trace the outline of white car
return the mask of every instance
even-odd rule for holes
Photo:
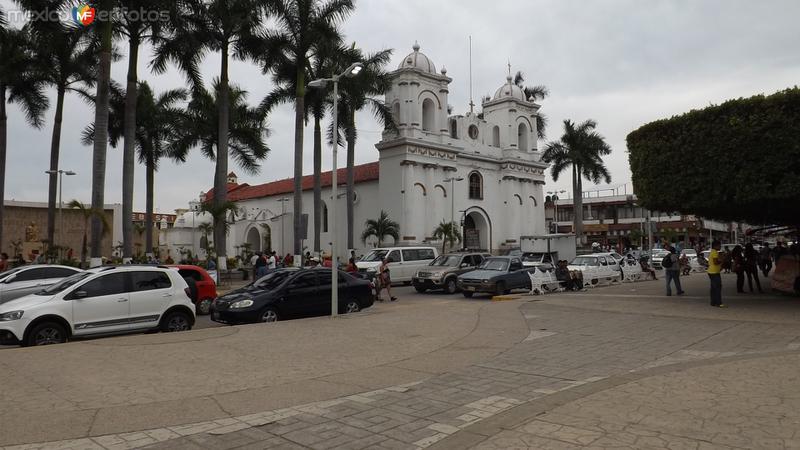
[[[59,265],[25,265],[0,273],[0,304],[36,292],[49,286],[65,278],[81,272],[79,268]]]
[[[619,263],[622,259],[620,254],[620,260],[616,260],[613,253],[593,253],[595,254],[580,255],[574,258],[567,266],[570,271],[577,270],[582,272],[584,280],[595,284],[600,280],[619,280],[623,278],[623,273]]]
[[[387,258],[392,261],[388,264],[392,283],[411,283],[412,279],[418,270],[427,266],[438,256],[438,252],[436,248],[432,247],[393,247],[389,248],[377,248],[372,250],[363,258],[355,263],[357,268],[368,275],[374,275],[377,271],[383,259]]]
[[[62,343],[73,337],[107,334],[116,334],[147,330],[178,331],[189,330],[195,323],[194,306],[189,297],[188,286],[177,271],[168,268],[151,266],[106,266],[75,274],[41,291],[0,305],[0,343],[17,343],[23,346],[43,345]]]

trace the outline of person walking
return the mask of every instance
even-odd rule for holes
[[[737,293],[743,293],[745,264],[743,252],[741,245],[736,245],[731,252],[730,258],[731,270],[736,273],[737,278],[736,283]]]
[[[380,287],[377,294],[377,301],[383,301],[381,297],[380,298],[381,291],[385,288],[390,297],[390,301],[395,301],[398,299],[391,295],[391,283],[390,270],[388,264],[393,261],[389,258],[384,258],[378,270],[378,277],[380,281]]]
[[[276,252],[272,251],[267,261],[267,268],[269,271],[273,270],[277,268],[277,261]]]
[[[744,254],[745,266],[745,272],[747,276],[748,284],[750,292],[753,293],[753,278],[758,289],[759,293],[763,293],[760,282],[758,272],[758,263],[761,255],[755,249],[752,243],[746,243]]]
[[[760,267],[765,278],[767,278],[772,268],[771,250],[768,243],[765,242],[763,247],[760,252]]]
[[[709,253],[707,274],[708,274],[710,281],[710,305],[713,307],[718,307],[722,308],[726,306],[722,302],[721,294],[722,288],[721,278],[722,262],[719,252],[721,245],[720,241],[712,241],[712,249]]]
[[[252,272],[252,277],[255,282],[257,275],[257,271],[256,264],[258,260],[258,252],[255,252],[250,259],[250,263]]]
[[[680,282],[680,262],[678,256],[677,256],[675,247],[670,246],[668,249],[670,253],[663,258],[662,265],[665,269],[666,289],[666,296],[672,296],[671,288],[671,284],[674,283],[676,290],[676,295],[684,295]],[[667,264],[663,264],[666,260]]]
[[[262,278],[266,273],[267,260],[263,253],[259,252],[258,254],[258,258],[255,264],[256,272],[256,280]]]

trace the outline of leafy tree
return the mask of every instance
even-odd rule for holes
[[[222,224],[223,229],[222,231],[226,236],[229,232],[230,226],[239,214],[239,209],[235,202],[227,201],[220,205],[213,202],[203,202],[199,211],[210,214],[213,219],[214,227],[215,228],[217,223]],[[215,229],[214,232],[215,236],[221,234]],[[228,220],[230,216],[232,220]]]
[[[433,237],[442,240],[442,253],[445,253],[448,246],[452,248],[456,243],[461,242],[461,234],[458,226],[454,221],[448,222],[443,221],[433,230]]]
[[[17,104],[22,110],[28,123],[35,128],[43,127],[43,115],[48,107],[48,100],[44,93],[44,81],[38,70],[27,30],[1,29],[0,34],[0,210],[0,242],[3,241],[4,190],[7,153],[7,103]],[[0,26],[5,26],[4,17],[0,9]]]
[[[275,23],[276,28],[266,32],[261,44],[263,48],[262,63],[266,72],[276,68],[294,67],[294,82],[285,87],[294,88],[295,104],[294,180],[294,204],[293,208],[294,238],[294,255],[302,252],[301,232],[303,159],[303,135],[306,112],[305,101],[307,78],[307,68],[313,60],[315,44],[323,41],[334,45],[341,40],[341,32],[336,26],[354,10],[353,0],[271,0],[268,9],[268,13]]]
[[[524,74],[519,70],[514,77],[513,83],[522,89],[526,98],[533,102],[544,100],[549,94],[549,89],[543,85],[527,86],[523,85],[525,81]],[[546,137],[546,129],[548,122],[547,116],[539,111],[537,119],[537,132],[538,138],[543,139]]]
[[[87,236],[89,232],[90,221],[95,219],[100,221],[101,225],[101,233],[99,237],[100,239],[107,234],[111,227],[108,221],[108,219],[103,209],[96,209],[84,204],[77,200],[72,200],[67,206],[71,209],[78,209],[84,219],[84,225],[81,252],[81,267],[86,267],[86,259],[88,247]]]
[[[652,210],[674,211],[727,221],[791,225],[800,224],[797,206],[800,201],[800,89],[796,87],[767,96],[761,95],[733,100],[644,125],[627,136],[630,166],[638,199],[642,206]]]
[[[611,177],[601,158],[611,153],[611,149],[600,134],[595,131],[596,122],[591,119],[577,125],[570,120],[564,120],[564,133],[560,140],[548,142],[545,147],[542,157],[542,161],[552,164],[551,173],[553,180],[557,181],[561,173],[571,166],[574,204],[574,228],[577,236],[584,244],[583,225],[582,179],[585,178],[597,184],[603,179],[607,183],[611,183]]]
[[[365,222],[365,228],[361,236],[361,240],[366,244],[367,239],[371,237],[377,238],[379,247],[382,246],[383,239],[388,236],[393,238],[395,242],[399,241],[399,229],[400,227],[398,223],[390,219],[388,213],[381,211],[379,219],[376,220],[370,219]]]

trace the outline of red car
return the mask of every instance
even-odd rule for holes
[[[197,315],[202,315],[209,314],[211,305],[214,299],[218,296],[215,282],[203,268],[193,265],[171,265],[170,267],[177,269],[180,275],[186,280],[191,292],[190,298],[195,305]]]

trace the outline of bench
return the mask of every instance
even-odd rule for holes
[[[557,280],[553,272],[549,271],[542,271],[538,269],[528,273],[531,283],[531,288],[530,295],[542,295],[548,292],[560,292],[564,290],[563,286],[561,285],[561,281]]]
[[[622,276],[620,271],[605,267],[588,267],[582,270],[584,287],[593,287],[598,286],[602,282],[605,284],[612,284],[616,282],[620,282]]]

